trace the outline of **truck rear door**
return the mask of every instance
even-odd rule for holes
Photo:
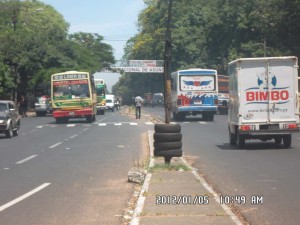
[[[297,73],[295,65],[295,61],[291,59],[283,59],[279,60],[273,59],[268,62],[268,71],[269,103],[269,121],[274,123],[284,121],[295,121],[296,119],[295,114],[296,106],[296,102],[295,77],[297,76],[296,72]]]
[[[241,101],[240,105],[241,123],[277,123],[283,121],[295,121],[295,94],[294,77],[295,75],[294,60],[288,59],[269,59],[267,60],[256,60],[242,61],[241,63],[239,80],[240,84],[240,92]]]

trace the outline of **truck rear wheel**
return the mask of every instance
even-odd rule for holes
[[[238,147],[244,147],[245,143],[245,137],[243,135],[237,134],[237,141]]]
[[[276,145],[280,145],[282,141],[282,137],[275,137],[274,140],[275,138],[275,143]]]
[[[285,147],[290,147],[291,145],[292,138],[290,133],[289,135],[287,135],[283,136],[283,143]]]
[[[230,132],[230,129],[229,131],[229,135],[230,145],[236,145],[236,135]]]

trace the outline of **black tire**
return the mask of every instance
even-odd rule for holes
[[[285,147],[289,148],[291,146],[292,138],[291,134],[289,135],[287,135],[283,136],[283,143]]]
[[[58,118],[56,118],[56,124],[63,124],[68,122],[68,118],[62,117]]]
[[[243,135],[237,134],[237,143],[238,147],[240,147],[241,148],[245,146],[245,137]]]
[[[275,142],[276,145],[280,145],[282,142],[282,137],[276,137],[274,138]]]
[[[17,129],[13,131],[13,136],[18,136],[19,132],[19,131],[18,127]]]
[[[236,138],[236,135],[230,132],[230,129],[229,131],[229,135],[230,145],[236,145],[236,140],[237,142]]]
[[[202,113],[202,120],[206,121],[210,120],[208,118],[208,114],[204,113],[203,115]]]
[[[180,157],[184,154],[183,153],[182,149],[177,149],[173,150],[168,150],[164,151],[154,150],[154,156],[159,157]]]
[[[13,132],[12,125],[10,124],[7,131],[5,133],[7,138],[12,138],[13,136]]]
[[[178,149],[182,148],[182,143],[181,141],[179,142],[154,142],[154,148],[157,150],[163,150],[161,151],[169,150]]]
[[[208,117],[208,121],[213,121],[214,119],[214,114],[209,114]]]
[[[86,116],[86,120],[88,123],[92,123],[93,121],[93,116]]]
[[[155,142],[174,142],[181,141],[182,139],[182,134],[180,133],[154,133],[153,137]]]
[[[157,133],[180,133],[181,131],[181,125],[179,124],[155,124],[154,129],[156,134]]]

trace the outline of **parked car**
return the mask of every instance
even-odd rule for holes
[[[14,102],[13,101],[5,100],[0,100],[0,133],[5,133],[6,137],[9,138],[14,137],[12,136],[17,136],[20,128],[20,117],[16,106]]]
[[[36,116],[44,116],[48,113],[52,113],[52,108],[50,102],[51,98],[48,96],[41,96],[36,98],[34,108],[35,108]]]

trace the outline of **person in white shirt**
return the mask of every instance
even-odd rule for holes
[[[140,119],[141,115],[141,108],[143,101],[143,100],[140,96],[136,96],[135,98],[136,110],[136,119]]]

